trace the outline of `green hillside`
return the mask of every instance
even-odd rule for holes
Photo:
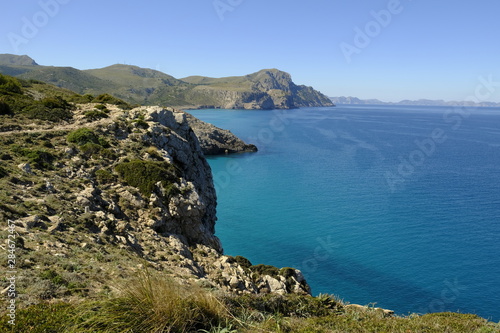
[[[290,109],[300,107],[333,106],[332,102],[324,95],[310,87],[296,85],[289,74],[276,69],[268,69],[244,76],[235,76],[220,78],[193,76],[182,79],[177,79],[167,74],[155,70],[127,65],[114,65],[100,69],[80,70],[70,67],[62,67],[40,66],[32,59],[26,56],[0,55],[0,73],[15,76],[26,80],[33,79],[45,82],[83,94],[97,95],[107,93],[111,94],[133,104],[174,106],[188,108],[208,107],[232,109]]]

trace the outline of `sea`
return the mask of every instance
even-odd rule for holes
[[[222,242],[225,254],[245,256],[254,264],[263,264],[300,269],[310,285],[313,295],[330,294],[346,302],[390,309],[401,315],[450,311],[475,314],[496,322],[500,322],[500,109],[483,108],[408,106],[340,105],[336,107],[270,111],[254,110],[203,110],[189,111],[196,117],[232,132],[247,142],[258,146],[259,152],[207,158],[213,173],[218,199],[216,233]]]

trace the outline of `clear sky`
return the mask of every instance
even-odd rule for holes
[[[194,75],[218,77],[249,74],[264,68],[276,68],[289,72],[296,83],[310,85],[330,96],[352,96],[393,101],[423,98],[453,100],[464,100],[473,95],[482,77],[500,82],[500,0],[307,0],[145,0],[141,1],[95,0],[0,0],[0,53],[27,54],[43,65],[70,66],[80,69],[98,68],[117,63],[122,63],[157,69],[178,78]],[[500,102],[500,85],[493,84],[488,100]]]

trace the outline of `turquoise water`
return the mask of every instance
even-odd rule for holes
[[[191,112],[201,119],[230,130],[248,142],[256,144],[260,149],[258,153],[209,158],[218,195],[218,220],[216,229],[227,255],[242,255],[257,263],[296,267],[302,270],[313,290],[313,294],[328,293],[334,294],[348,302],[362,304],[374,303],[378,306],[395,310],[398,314],[450,311],[473,313],[500,322],[500,109],[458,109],[441,107],[339,106],[335,108],[317,108],[282,111],[199,110]]]

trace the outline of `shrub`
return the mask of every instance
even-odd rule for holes
[[[50,168],[55,158],[55,156],[51,153],[45,150],[33,150],[26,155],[29,159],[32,164],[36,167],[42,169],[46,168]]]
[[[289,267],[285,267],[285,268],[280,269],[279,274],[280,275],[286,278],[289,278],[294,276],[295,275],[295,271],[294,269]]]
[[[17,79],[13,77],[7,76],[0,74],[0,95],[5,94],[5,95],[18,94],[22,94],[22,89],[21,85]]]
[[[131,107],[128,103],[109,94],[103,94],[96,97],[91,102],[98,103],[113,104],[125,110],[127,109],[131,109]]]
[[[95,108],[101,111],[105,112],[109,112],[109,111],[105,105],[103,104],[99,104],[95,106]]]
[[[40,102],[36,102],[26,108],[25,112],[28,117],[32,119],[47,120],[45,121],[57,122],[65,120],[70,120],[73,116],[72,112],[67,109],[61,108],[51,108],[47,107]]]
[[[66,100],[59,96],[55,96],[57,97],[47,97],[41,100],[41,103],[46,107],[50,109],[62,109],[67,110],[72,109],[72,105],[67,102]]]
[[[100,184],[104,184],[113,183],[115,180],[115,176],[110,172],[106,170],[102,169],[95,171],[95,175],[97,180]]]
[[[237,256],[234,258],[237,263],[244,268],[248,268],[249,269],[252,265],[252,263],[246,258],[241,256]]]
[[[113,150],[109,149],[102,149],[100,153],[103,158],[110,160],[116,160],[118,157],[116,153]]]
[[[14,106],[10,105],[14,111],[26,114],[28,118],[57,122],[71,119],[73,115],[71,109],[74,107],[61,97],[48,97],[38,101],[34,101],[17,98],[12,102]]]
[[[40,150],[36,149],[27,149],[17,145],[11,146],[11,150],[17,154],[28,158],[30,164],[35,167],[39,169],[47,169],[51,167],[54,160],[57,157],[50,152],[44,149]]]
[[[79,129],[74,131],[68,134],[67,139],[68,142],[77,144],[78,145],[83,145],[87,143],[90,143],[99,144],[99,137],[91,130],[87,128],[81,128]]]
[[[157,148],[153,146],[149,147],[148,147],[145,152],[152,158],[158,160],[163,160],[163,158],[160,154]]]
[[[166,162],[134,160],[132,161],[118,164],[115,168],[121,178],[130,185],[138,188],[143,196],[149,197],[153,191],[154,187],[157,182],[161,182],[163,186],[167,191],[167,195],[173,195],[177,189],[172,183],[178,181],[175,168],[174,166]]]
[[[0,115],[7,115],[12,113],[12,111],[9,105],[5,102],[1,100],[0,101]]]
[[[251,271],[260,275],[268,275],[273,277],[277,277],[279,274],[279,270],[277,267],[268,265],[260,264],[258,265],[252,266],[250,267]]]
[[[80,146],[80,149],[84,155],[88,156],[88,157],[100,154],[102,147],[101,145],[90,142]]]

